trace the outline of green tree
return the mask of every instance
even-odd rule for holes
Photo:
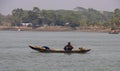
[[[0,12],[0,25],[3,25],[3,23],[2,23],[4,19],[4,14],[3,16]]]
[[[112,25],[120,26],[120,9],[115,9],[114,12],[114,16],[112,20]]]
[[[12,12],[12,14],[14,21],[14,25],[16,26],[20,26],[21,22],[22,24],[23,14],[23,9],[16,8],[18,9],[14,9]]]

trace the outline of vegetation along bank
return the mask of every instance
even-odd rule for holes
[[[120,9],[116,9],[112,12],[104,11],[100,11],[90,8],[86,9],[81,7],[77,7],[72,10],[46,10],[42,9],[41,11],[38,7],[33,7],[33,10],[24,10],[21,8],[19,8],[12,10],[11,14],[7,15],[2,15],[0,12],[0,30],[14,30],[18,29],[29,30],[53,31],[69,31],[73,30],[84,31],[106,31],[110,29],[111,27],[115,27],[119,29],[120,27]]]

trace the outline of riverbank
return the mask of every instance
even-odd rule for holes
[[[110,28],[98,28],[94,27],[96,28],[92,27],[78,27],[74,28],[61,26],[46,26],[42,27],[44,26],[36,28],[28,27],[23,26],[21,27],[9,26],[11,27],[7,26],[0,26],[0,30],[5,30],[18,31],[74,31],[87,32],[109,32],[110,30]]]

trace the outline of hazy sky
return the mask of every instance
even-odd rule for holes
[[[39,9],[53,9],[51,10],[61,9],[74,10],[72,9],[78,6],[85,8],[93,8],[99,10],[110,11],[114,11],[114,9],[119,8],[120,8],[120,0],[0,0],[0,13],[4,14],[5,15],[10,14],[13,9],[20,8],[28,10],[32,10],[33,7],[39,7]]]

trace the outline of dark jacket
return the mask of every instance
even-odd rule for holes
[[[65,51],[70,50],[70,52],[73,48],[73,46],[71,45],[66,45],[64,48]]]

